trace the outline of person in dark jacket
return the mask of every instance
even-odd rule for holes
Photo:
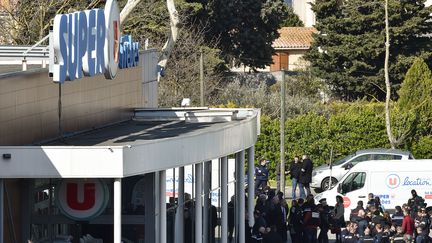
[[[292,200],[290,212],[288,219],[288,228],[290,232],[292,243],[301,243],[302,241],[303,236],[302,227],[302,216],[303,212],[301,207],[296,200]]]
[[[267,196],[264,194],[260,194],[256,202],[254,210],[257,210],[262,213],[262,214],[264,218],[267,216],[265,215],[267,211],[266,208],[267,207],[266,204]]]
[[[370,243],[374,242],[374,238],[371,235],[371,231],[369,227],[366,227],[364,231],[364,235],[359,237],[361,238],[358,240],[363,243]]]
[[[421,208],[425,206],[425,202],[423,198],[417,194],[416,190],[411,190],[412,199],[411,197],[408,201],[408,206],[410,207],[411,211],[411,217],[414,218],[417,216],[417,213],[420,209]]]
[[[324,198],[320,200],[319,201],[318,210],[320,214],[320,221],[321,223],[319,227],[320,227],[320,232],[318,236],[318,243],[327,243],[329,242],[328,237],[328,233],[330,226],[331,210],[329,206],[328,207],[327,202],[325,198]]]
[[[235,195],[233,195],[228,203],[228,242],[233,242],[233,237],[235,221]]]
[[[260,164],[255,168],[255,194],[257,195],[261,194],[258,192],[263,192],[267,186],[269,171],[267,167],[268,161],[264,158],[260,160]]]
[[[364,232],[367,226],[368,226],[368,222],[365,216],[366,216],[365,210],[361,209],[360,209],[357,216],[358,218],[357,223],[358,221],[358,232],[360,236],[364,236]]]
[[[336,197],[336,205],[334,206],[333,219],[334,227],[337,229],[335,230],[336,236],[336,242],[338,243],[342,242],[341,228],[345,226],[344,213],[344,209],[343,200],[342,196],[338,195]]]
[[[255,221],[253,226],[252,229],[251,234],[252,242],[255,243],[261,243],[263,239],[263,235],[265,234],[265,231],[267,224],[264,218],[262,217],[261,212],[258,211],[254,211],[254,217]]]
[[[417,235],[415,241],[415,243],[430,243],[431,241],[431,240],[427,232],[428,231],[426,231],[420,226],[418,227],[417,228]]]
[[[298,156],[295,156],[294,159],[291,164],[289,170],[290,177],[292,182],[292,198],[293,200],[296,199],[296,192],[297,186],[301,171],[302,165]]]
[[[404,217],[402,210],[403,209],[399,206],[396,206],[395,208],[395,212],[392,216],[392,223],[396,225],[397,226],[402,226],[403,217]]]
[[[357,202],[357,207],[351,210],[350,219],[350,221],[358,222],[360,220],[358,216],[358,212],[361,210],[364,210],[363,205],[363,200],[362,202],[361,200]]]
[[[390,242],[390,238],[389,238],[388,234],[385,233],[382,225],[381,224],[377,224],[375,227],[376,234],[375,234],[374,238],[374,242],[377,243],[388,243]]]
[[[305,203],[303,206],[303,230],[304,242],[311,243],[316,243],[317,239],[317,229],[321,223],[320,220],[320,215],[314,202],[314,199],[312,195],[308,195]]]
[[[300,197],[304,198],[308,195],[311,194],[310,185],[312,178],[313,163],[312,162],[308,157],[307,155],[303,155],[302,158],[302,166],[299,179]],[[306,195],[305,193],[305,189],[307,193]]]
[[[273,204],[267,215],[266,221],[269,226],[273,225],[280,229],[282,228],[282,227],[285,223],[283,217],[283,212],[281,206],[280,208],[280,203],[279,199],[277,195],[276,195],[272,198],[272,202]]]
[[[286,242],[288,237],[287,232],[287,220],[289,212],[289,208],[287,203],[285,199],[280,199],[279,202],[280,207],[282,211],[282,218],[283,224],[279,225],[277,229],[278,233],[280,234],[283,241]]]
[[[347,231],[346,234],[343,235],[342,242],[345,243],[358,243],[360,239],[359,240],[359,236],[357,232],[358,225],[357,222],[350,222],[349,227],[347,227]]]
[[[278,231],[277,232],[277,227],[274,225],[270,226],[272,227],[267,227],[266,230],[266,232],[263,238],[263,243],[281,243],[286,242],[286,240],[284,241],[281,237]]]

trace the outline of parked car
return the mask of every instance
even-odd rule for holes
[[[414,156],[408,151],[399,150],[395,149],[369,149],[367,150],[360,150],[354,153],[332,163],[332,168],[330,171],[330,165],[324,165],[317,167],[313,170],[311,187],[315,188],[319,188],[322,190],[329,190],[329,183],[331,182],[330,189],[355,165],[360,162],[371,160],[403,160],[414,159]]]
[[[329,205],[335,205],[337,195],[342,196],[344,200],[345,215],[345,219],[349,219],[351,211],[356,207],[358,201],[363,201],[363,205],[367,205],[368,201],[368,194],[372,193],[380,198],[382,206],[388,210],[392,210],[398,205],[402,205],[407,202],[412,197],[411,190],[415,190],[424,199],[428,206],[432,204],[432,193],[431,189],[432,183],[432,160],[427,159],[423,160],[413,160],[409,161],[395,160],[374,161],[367,161],[360,163],[352,168],[340,181],[333,189],[325,191],[316,195],[314,200],[317,202],[323,198],[326,198]]]

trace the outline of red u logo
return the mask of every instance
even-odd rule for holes
[[[389,185],[394,186],[397,184],[397,178],[389,178]]]
[[[91,208],[95,205],[95,183],[84,183],[84,185],[83,192],[81,191],[83,194],[83,199],[82,201],[78,201],[78,184],[76,183],[67,183],[67,189],[66,187],[67,192],[66,194],[67,204],[71,209],[76,210],[82,210],[80,211],[92,209]],[[80,184],[81,186],[82,188],[82,184]]]

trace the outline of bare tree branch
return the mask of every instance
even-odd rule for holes
[[[123,24],[128,17],[136,6],[138,6],[136,5],[142,1],[140,0],[128,0],[126,4],[122,10],[121,9],[120,18],[120,23]]]
[[[161,51],[161,56],[159,57],[158,66],[158,80],[159,82],[161,76],[163,76],[164,71],[166,67],[168,59],[170,55],[177,40],[178,37],[179,21],[180,23],[178,13],[175,7],[174,0],[167,0],[167,6],[170,17],[170,24],[171,30],[170,35],[167,41]]]

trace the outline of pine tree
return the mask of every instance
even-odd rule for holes
[[[398,92],[399,96],[398,105],[405,110],[418,110],[426,111],[431,110],[432,102],[432,73],[423,59],[417,58],[407,73],[399,91]]]
[[[271,46],[273,42],[279,35],[277,31],[283,21],[287,16],[287,7],[282,0],[212,0],[204,7],[209,13],[210,30],[209,36],[216,36],[220,37],[220,47],[227,61],[235,60],[237,65],[241,63],[254,68],[262,68],[272,63],[272,55],[274,50]]]
[[[282,22],[281,27],[304,27],[304,23],[300,20],[299,16],[295,13],[292,7],[288,7],[287,11],[287,15],[286,19]]]
[[[353,100],[365,97],[381,100],[385,97],[385,89],[383,69],[384,63],[385,42],[384,25],[384,10],[383,1],[377,0],[351,0],[347,1],[333,0],[317,0],[312,9],[316,14],[317,22],[316,27],[319,33],[315,35],[311,50],[305,57],[311,64],[313,72],[319,77],[325,80],[336,97],[348,100]],[[406,72],[417,55],[425,59],[428,63],[432,63],[432,49],[431,38],[425,35],[432,32],[432,18],[430,14],[432,7],[424,7],[425,0],[390,0],[389,10],[390,30],[390,79],[394,90],[398,88]]]
[[[432,130],[432,72],[422,58],[417,58],[407,73],[399,91],[398,92],[399,98],[395,107],[398,112],[396,112],[402,115],[394,119],[401,119],[412,123],[404,126],[407,127],[413,127],[415,135],[413,136],[418,137],[431,134]]]

